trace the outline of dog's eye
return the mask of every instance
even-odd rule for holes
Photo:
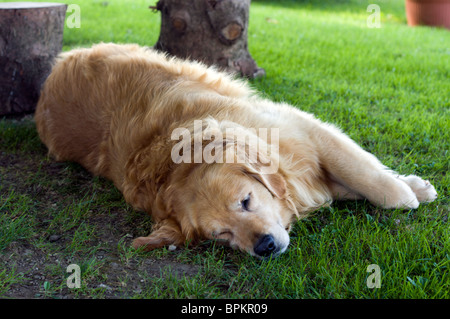
[[[243,210],[248,211],[250,210],[250,194],[248,194],[241,202],[241,206]]]

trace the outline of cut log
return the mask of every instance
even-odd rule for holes
[[[194,0],[190,1],[180,0],[160,0],[155,7],[150,7],[161,12],[161,27],[159,39],[155,46],[158,50],[167,52],[172,55],[193,60],[200,61],[209,65],[215,65],[226,71],[239,74],[246,77],[252,78],[265,75],[264,69],[258,67],[248,51],[247,42],[250,0]]]
[[[67,5],[58,3],[5,2],[0,4],[0,116],[6,115],[30,113],[34,111],[41,87],[50,72],[53,59],[62,50],[62,45],[64,22]]]

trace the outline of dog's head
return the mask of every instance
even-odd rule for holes
[[[228,243],[231,247],[240,249],[258,257],[264,257],[281,254],[287,249],[289,242],[288,230],[297,212],[289,196],[286,180],[279,169],[273,170],[273,165],[278,163],[278,152],[272,148],[270,155],[260,149],[255,149],[255,145],[249,145],[249,139],[239,139],[243,134],[252,137],[257,136],[249,131],[238,127],[232,132],[218,138],[219,132],[224,132],[223,123],[208,123],[202,127],[202,134],[214,129],[217,134],[212,134],[216,138],[203,140],[201,149],[205,150],[208,145],[222,146],[223,154],[214,149],[216,161],[203,160],[196,163],[179,163],[166,186],[158,194],[155,204],[159,220],[153,232],[147,237],[137,238],[133,244],[135,248],[143,246],[149,250],[154,248],[172,244],[178,245],[191,240],[214,239]],[[194,147],[194,136],[190,141],[190,145]],[[262,146],[266,142],[257,137]],[[251,159],[253,150],[257,154]],[[192,147],[189,155],[194,155]],[[175,162],[181,160],[174,157]]]

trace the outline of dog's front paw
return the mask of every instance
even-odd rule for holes
[[[369,198],[373,203],[387,209],[415,209],[419,207],[419,201],[416,195],[409,185],[403,181],[396,178],[385,178],[382,183],[376,184],[381,186],[373,189],[375,190],[372,193],[372,198]]]
[[[428,181],[426,181],[417,176],[413,175],[406,176],[399,176],[399,179],[406,183],[413,191],[416,195],[419,202],[430,202],[434,201],[437,197],[437,193],[433,185]]]

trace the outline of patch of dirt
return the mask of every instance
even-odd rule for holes
[[[177,278],[196,276],[200,270],[200,266],[181,263],[176,260],[176,256],[161,259],[143,258],[130,260],[125,262],[113,252],[105,250],[97,250],[96,254],[86,259],[82,256],[78,257],[72,257],[60,252],[46,253],[39,249],[17,242],[12,242],[6,251],[0,254],[0,263],[3,267],[18,276],[19,282],[11,285],[6,293],[0,297],[5,298],[25,299],[42,298],[48,298],[65,299],[77,297],[82,298],[91,298],[93,290],[101,290],[101,298],[124,298],[141,293],[153,278],[164,278],[168,276],[173,276]],[[93,272],[94,278],[82,275],[81,280],[83,289],[89,289],[90,292],[78,295],[76,289],[70,289],[67,285],[67,279],[71,272],[67,272],[67,267],[72,264],[80,265],[82,272]],[[93,261],[94,269],[86,269],[86,263]],[[50,288],[46,289],[46,283],[50,283]],[[85,277],[88,282],[84,283]]]

